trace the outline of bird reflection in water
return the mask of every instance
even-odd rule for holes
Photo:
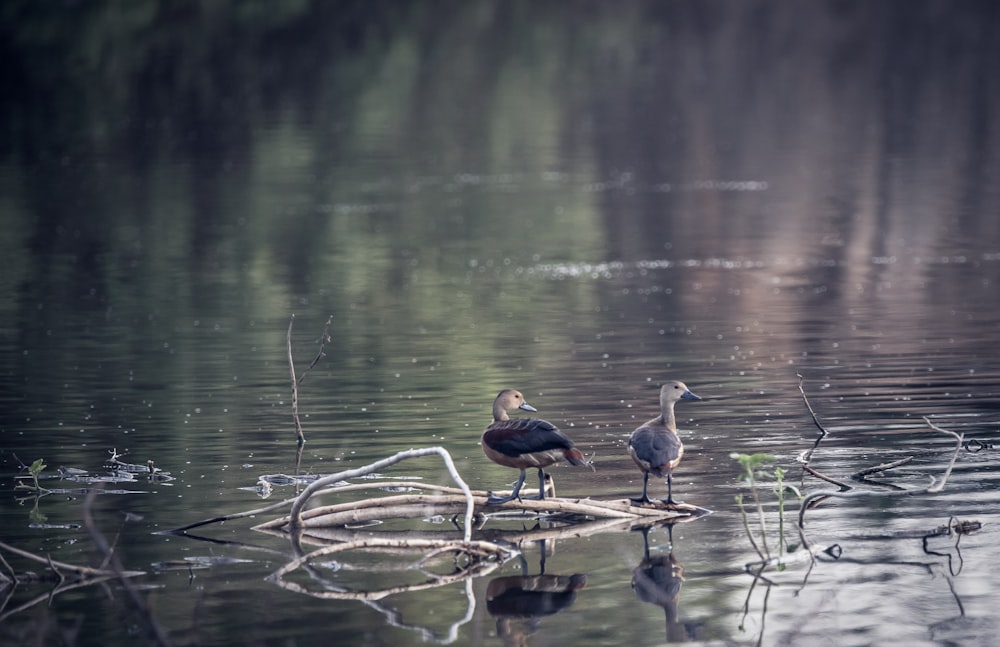
[[[698,625],[679,623],[678,618],[678,605],[679,597],[684,581],[684,566],[676,560],[673,553],[672,524],[667,524],[669,541],[668,554],[651,557],[649,545],[649,526],[641,529],[644,542],[644,559],[632,572],[632,587],[635,594],[641,601],[657,605],[664,609],[666,625],[666,642],[682,642],[696,638]]]
[[[487,587],[486,602],[488,613],[496,619],[497,635],[502,638],[504,645],[524,645],[528,636],[537,630],[540,618],[558,613],[568,608],[575,602],[577,591],[586,585],[586,574],[562,575],[545,575],[545,540],[541,540],[540,574],[528,575],[528,565],[524,557],[520,556],[522,575],[502,576],[491,579]]]

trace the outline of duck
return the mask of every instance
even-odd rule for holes
[[[636,428],[631,434],[628,441],[628,453],[643,473],[643,488],[641,498],[629,498],[632,503],[639,505],[652,502],[647,493],[649,476],[666,477],[668,496],[661,501],[668,505],[678,505],[672,496],[672,473],[682,459],[684,451],[683,445],[678,435],[674,411],[675,403],[681,400],[702,400],[690,390],[684,383],[679,381],[668,381],[661,386],[659,398],[660,402],[660,414]]]
[[[593,467],[575,446],[572,440],[550,422],[537,418],[526,418],[510,419],[508,413],[517,410],[537,412],[536,408],[527,403],[522,393],[514,389],[504,389],[496,397],[493,404],[493,421],[485,430],[481,438],[482,447],[486,456],[495,463],[520,470],[520,476],[509,496],[501,497],[490,492],[486,504],[495,505],[521,498],[519,494],[526,477],[526,469],[537,468],[539,479],[539,494],[525,499],[543,500],[545,496],[545,475],[544,468],[564,460],[573,465]]]

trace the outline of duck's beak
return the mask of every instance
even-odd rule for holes
[[[523,402],[518,408],[526,411],[533,412],[537,412],[537,409],[526,402]]]
[[[689,390],[686,390],[681,396],[681,398],[691,400],[701,400],[702,398],[693,393]]]

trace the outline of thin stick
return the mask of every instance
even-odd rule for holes
[[[325,345],[331,341],[329,330],[332,324],[332,316],[330,316],[326,323],[320,339],[320,347],[317,354],[310,364],[301,374],[298,379],[299,385],[304,380],[306,375],[325,355]]]
[[[812,455],[818,447],[820,443],[829,433],[820,422],[806,395],[803,386],[803,375],[796,373],[799,380],[798,387],[804,403],[813,421],[820,433],[812,447],[801,454],[799,460],[802,461],[804,468],[808,466],[811,460]]]
[[[290,498],[285,500],[274,503],[264,507],[238,513],[217,516],[212,518],[199,521],[173,529],[161,531],[154,534],[181,534],[189,530],[214,523],[219,523],[231,520],[249,517],[273,511],[294,503],[295,498]]]
[[[820,422],[806,395],[803,386],[803,376],[800,374],[796,374],[799,379],[798,387],[806,407],[810,414],[814,423],[820,432],[820,438],[824,437],[829,434],[829,433]]]
[[[287,354],[291,378],[292,390],[292,408],[293,418],[295,425],[297,441],[301,446],[305,441],[304,432],[300,420],[298,410],[298,381],[296,375],[293,358],[291,338],[295,315],[292,313],[287,331],[286,338]]]
[[[883,464],[860,470],[852,475],[853,478],[862,479],[869,475],[886,471],[893,468],[906,464],[912,461],[914,457],[912,455],[892,462]]]
[[[820,479],[830,483],[836,485],[845,491],[853,489],[853,486],[846,483],[827,476],[807,465],[803,465],[803,470],[812,475]]]

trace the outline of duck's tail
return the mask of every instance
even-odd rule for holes
[[[572,447],[564,451],[564,457],[570,464],[578,466],[587,466],[593,471],[595,471],[593,464],[585,458],[585,457],[576,447]]]

